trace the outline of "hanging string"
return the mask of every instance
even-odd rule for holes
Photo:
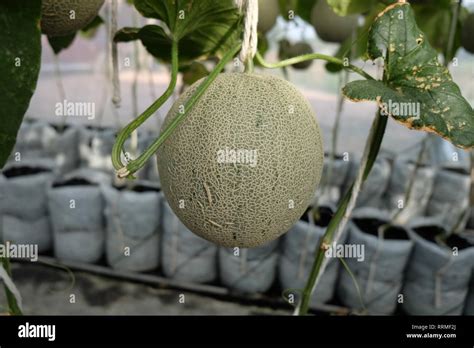
[[[120,107],[121,102],[121,98],[119,76],[118,57],[118,53],[117,42],[114,41],[114,36],[117,31],[118,27],[117,22],[117,10],[118,6],[117,4],[117,0],[112,0],[111,5],[111,15],[110,36],[112,56],[113,75],[112,76],[113,94],[112,101],[116,108]]]
[[[240,11],[244,13],[244,32],[242,45],[241,50],[239,55],[239,59],[245,64],[252,61],[257,51],[258,38],[257,34],[258,14],[258,0],[235,0],[235,2]]]

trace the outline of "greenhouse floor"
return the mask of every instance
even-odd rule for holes
[[[89,272],[73,271],[75,280],[73,281],[70,273],[64,269],[38,263],[14,263],[12,267],[14,281],[23,297],[23,312],[27,315],[286,315],[291,314],[291,310],[276,309],[225,301],[187,291],[172,289],[163,289],[158,287],[106,276],[93,274]],[[6,304],[4,292],[0,290],[0,304]],[[75,303],[70,302],[72,293],[75,298]],[[181,303],[183,298],[179,295],[184,295],[184,303]],[[5,313],[5,307],[0,310]]]

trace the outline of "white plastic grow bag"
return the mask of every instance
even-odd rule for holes
[[[248,249],[242,248],[237,249],[233,248],[219,248],[219,265],[221,282],[228,288],[233,291],[243,293],[263,293],[270,289],[276,277],[278,257],[278,250],[279,238],[260,247]]]
[[[28,161],[27,160],[16,163],[11,163],[6,166],[3,171],[3,178],[0,182],[0,212],[2,236],[4,241],[10,241],[19,244],[37,244],[39,253],[51,249],[51,231],[49,225],[49,219],[47,205],[47,189],[54,178],[50,162]]]
[[[441,246],[426,237],[422,237],[419,233],[423,233],[427,236],[431,235],[433,239],[443,227],[432,224],[417,225],[413,225],[413,230],[410,234],[415,243],[414,250],[407,269],[403,293],[404,297],[403,308],[407,313],[414,315],[458,315],[462,314],[469,286],[472,270],[474,266],[474,248],[472,247],[458,250],[456,255],[451,248]]]
[[[162,201],[162,247],[161,251],[162,259],[161,263],[163,272],[169,278],[181,280],[189,282],[204,283],[214,281],[217,277],[217,246],[199,237],[186,228],[174,213],[164,198]]]
[[[295,304],[301,292],[292,290],[302,290],[305,286],[314,261],[316,249],[320,242],[320,240],[326,231],[327,223],[335,209],[328,207],[321,207],[320,211],[325,210],[326,217],[324,223],[319,225],[300,220],[285,234],[282,240],[282,251],[279,259],[278,268],[278,272],[280,284],[285,294],[290,293],[294,295]],[[334,293],[340,267],[340,261],[336,258],[331,258],[323,274],[320,282],[314,292],[310,303],[315,304],[325,303],[333,298]],[[347,234],[345,231],[338,243],[339,244],[344,244]]]
[[[161,195],[155,187],[143,186],[135,182],[132,188],[119,190],[113,187],[103,187],[103,193],[106,204],[105,212],[106,224],[106,255],[108,264],[114,268],[135,271],[147,271],[158,267],[159,261],[159,227],[161,215]]]
[[[55,255],[58,259],[90,263],[95,263],[101,258],[104,252],[104,247],[105,237],[103,212],[104,208],[104,203],[100,187],[100,185],[83,177],[72,174],[67,177],[64,181],[53,184],[48,193],[48,203],[53,231],[54,249]]]
[[[393,215],[398,213],[402,210],[397,217],[398,222],[404,224],[415,217],[424,215],[433,189],[435,173],[433,167],[419,167],[413,180],[413,184],[408,202],[405,202],[405,198],[412,175],[414,174],[415,165],[402,159],[398,159],[393,162],[390,180],[384,198],[387,208]]]
[[[433,189],[433,193],[428,203],[426,212],[427,216],[433,216],[439,218],[446,230],[451,231],[456,225],[460,225],[460,228],[466,224],[468,216],[463,217],[466,208],[468,207],[470,183],[470,177],[463,173],[446,169],[438,171],[436,175]]]
[[[391,314],[395,311],[400,291],[402,287],[405,269],[412,250],[413,244],[405,230],[399,226],[395,226],[385,232],[383,239],[378,228],[389,221],[388,213],[372,208],[363,208],[354,212],[352,220],[349,226],[349,236],[346,244],[356,246],[364,246],[364,254],[363,261],[354,257],[345,259],[349,268],[356,278],[360,291],[360,297],[353,280],[346,271],[341,272],[337,288],[338,297],[343,304],[359,311],[365,309],[370,314],[386,315]]]

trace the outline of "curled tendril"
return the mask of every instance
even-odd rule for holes
[[[137,159],[131,161],[126,165],[122,164],[121,157],[122,149],[125,142],[132,132],[147,120],[172,94],[176,85],[178,69],[178,43],[174,42],[172,48],[172,75],[170,83],[166,91],[147,110],[128,125],[120,132],[114,145],[112,152],[112,162],[119,178],[133,178],[133,174],[145,165],[149,158],[153,156],[164,141],[170,136],[173,131],[185,118],[190,110],[225,66],[237,53],[242,45],[238,44],[226,53],[206,79],[199,86],[191,97],[184,106],[184,112],[175,117],[173,120],[161,134]]]

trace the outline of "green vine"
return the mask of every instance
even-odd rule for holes
[[[23,314],[18,304],[14,294],[10,290],[7,285],[4,285],[8,306],[9,313],[13,315],[23,315]],[[1,258],[1,262],[3,267],[7,274],[7,275],[11,277],[11,272],[10,261],[9,259],[5,257],[6,258]]]
[[[258,51],[255,56],[257,60],[260,65],[266,68],[272,69],[277,68],[281,68],[295,64],[310,60],[314,60],[318,59],[333,63],[337,65],[340,65],[344,68],[352,71],[360,75],[365,78],[371,80],[375,80],[372,76],[360,68],[351,64],[346,64],[341,59],[334,57],[322,54],[315,53],[307,54],[283,60],[279,62],[275,63],[267,63]]]
[[[130,134],[151,116],[172,94],[176,85],[178,66],[178,43],[173,41],[172,56],[172,76],[170,84],[164,94],[141,115],[133,121],[121,131],[113,148],[112,159],[113,164],[118,173],[118,177],[132,177],[134,173],[144,166],[149,159],[153,156],[162,144],[171,134],[174,130],[185,118],[190,110],[226,65],[235,55],[240,49],[240,43],[236,45],[226,53],[206,79],[202,82],[191,97],[184,106],[184,112],[175,117],[173,120],[161,134],[138,158],[130,162],[124,167],[120,157],[123,145]]]
[[[377,113],[372,124],[370,134],[364,150],[368,154],[366,162],[362,159],[359,171],[359,176],[345,195],[329,224],[324,235],[316,249],[316,254],[307,283],[303,291],[301,301],[297,309],[296,314],[301,315],[307,314],[309,307],[311,296],[314,290],[317,279],[322,274],[321,270],[325,256],[325,252],[331,244],[340,234],[344,227],[341,223],[343,219],[348,219],[347,212],[349,208],[356,200],[362,183],[366,180],[372,168],[379,151],[388,120],[388,118]]]
[[[144,163],[139,166],[134,172],[127,167],[136,161],[131,162],[126,166],[122,163],[121,156],[123,150],[123,146],[125,142],[134,130],[135,130],[141,125],[163,105],[169,98],[172,94],[176,86],[178,71],[178,42],[173,40],[171,53],[172,61],[171,66],[172,68],[171,79],[168,87],[164,93],[150,106],[139,116],[122,129],[117,136],[117,138],[112,150],[112,163],[115,169],[117,170],[120,177],[126,177],[133,178],[133,173],[144,165]],[[141,156],[136,160],[138,161],[142,156]]]

